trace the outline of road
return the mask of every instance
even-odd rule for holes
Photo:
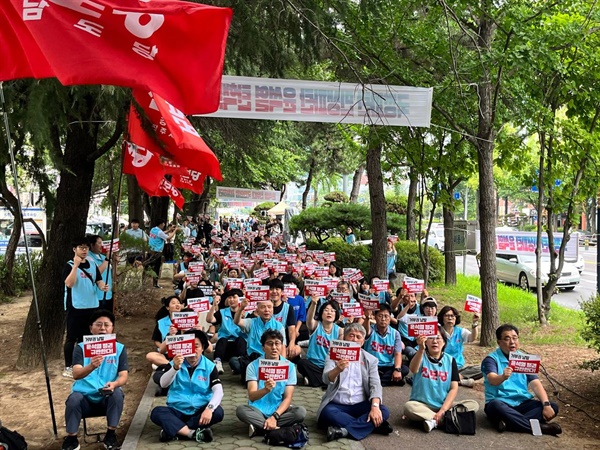
[[[562,291],[553,297],[554,302],[565,307],[576,310],[580,310],[579,302],[583,299],[587,300],[596,293],[596,247],[591,247],[586,251],[583,246],[578,250],[584,255],[585,267],[581,275],[581,282],[573,291],[567,292]],[[466,275],[479,275],[477,264],[474,256],[468,255],[466,258]],[[457,273],[463,273],[463,256],[457,256],[456,261]]]

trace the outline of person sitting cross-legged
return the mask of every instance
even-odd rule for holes
[[[331,441],[339,438],[350,437],[356,440],[362,440],[373,432],[386,435],[390,434],[393,430],[388,421],[390,414],[388,408],[381,404],[382,396],[382,389],[378,371],[378,359],[361,349],[359,360],[355,362],[344,360],[335,361],[327,358],[323,374],[323,382],[327,384],[327,390],[317,411],[317,419],[319,426],[327,427],[327,440]],[[351,323],[344,328],[344,340],[358,343],[361,348],[364,343],[366,331],[361,324]]]
[[[74,381],[71,393],[66,401],[65,416],[67,436],[62,445],[62,450],[78,450],[80,446],[77,437],[78,428],[82,418],[105,413],[107,420],[107,430],[104,440],[104,445],[107,450],[115,450],[120,448],[116,438],[115,431],[119,423],[124,403],[124,394],[121,388],[128,381],[128,368],[127,353],[123,344],[116,342],[116,355],[84,357],[84,343],[79,343],[75,348],[73,354],[73,375]],[[89,328],[92,335],[114,334],[115,316],[108,310],[98,310],[89,317]]]
[[[213,434],[210,427],[222,421],[225,413],[220,405],[223,395],[223,390],[219,375],[214,363],[203,356],[204,349],[208,348],[208,338],[204,332],[196,329],[186,332],[195,336],[195,354],[185,357],[178,355],[173,358],[171,369],[165,372],[160,379],[160,385],[164,388],[170,387],[167,397],[167,406],[160,406],[153,409],[150,416],[151,421],[161,427],[159,438],[161,442],[167,442],[180,437],[194,439],[198,442],[212,442]]]
[[[303,422],[306,412],[305,408],[301,406],[295,406],[291,405],[296,379],[296,366],[289,361],[288,379],[284,381],[275,381],[271,378],[265,380],[259,380],[259,365],[260,359],[256,359],[249,364],[246,375],[248,396],[249,400],[247,405],[239,405],[236,410],[236,414],[239,420],[249,425],[249,436],[264,435],[270,431],[280,427],[289,426]],[[262,335],[260,340],[264,354],[264,359],[270,360],[287,361],[280,353],[284,347],[284,337],[280,331],[267,329]]]

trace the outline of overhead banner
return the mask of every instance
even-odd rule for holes
[[[433,89],[416,87],[329,82],[228,76],[223,76],[219,109],[215,112],[203,116],[214,117],[272,120],[280,120],[397,126],[430,127]]]
[[[514,254],[535,255],[537,243],[537,232],[510,232],[496,232],[496,253],[507,254]],[[571,233],[570,238],[566,245],[564,254],[566,259],[578,259],[578,243],[579,233]],[[549,256],[549,242],[547,234],[545,232],[542,236],[542,256]],[[554,236],[554,242],[555,250],[558,251],[562,242],[562,232]],[[477,230],[477,252],[480,252],[480,230]]]
[[[238,188],[224,187],[218,186],[216,194],[219,201],[251,201],[264,202],[271,201],[276,203],[280,201],[280,191],[268,190],[257,190]]]

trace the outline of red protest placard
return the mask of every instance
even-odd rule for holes
[[[326,284],[318,284],[317,285],[313,285],[308,288],[309,291],[311,296],[320,298],[321,297],[326,297],[328,289]]]
[[[291,263],[295,263],[297,260],[297,255],[294,253],[287,253],[284,255],[286,261]]]
[[[373,280],[372,283],[372,287],[377,293],[384,292],[388,291],[389,287],[389,280]]]
[[[261,381],[265,381],[271,379],[276,382],[283,381],[287,381],[289,376],[289,361],[274,360],[260,359],[258,365],[259,363],[258,379]]]
[[[215,256],[219,256],[223,253],[221,249],[220,249],[214,248],[216,249],[211,249],[211,255]]]
[[[350,294],[341,293],[337,292],[331,292],[330,296],[331,294],[332,299],[341,304],[350,302]]]
[[[116,345],[116,334],[102,334],[100,335],[89,335],[83,336],[84,352],[84,358],[91,358],[95,356],[113,356],[117,354]]]
[[[192,261],[188,264],[188,271],[194,273],[201,273],[204,269],[204,262]]]
[[[297,290],[296,285],[292,283],[293,284],[284,284],[283,296],[287,298],[292,298],[296,296],[296,292]]]
[[[259,278],[247,278],[245,279],[244,280],[244,284],[246,287],[249,286],[259,286],[262,284],[262,280]]]
[[[356,283],[364,277],[361,270],[357,269],[344,269],[343,278],[348,281],[352,283]]]
[[[421,335],[428,336],[436,336],[438,333],[438,322],[437,317],[426,317],[412,316],[408,318],[408,336],[412,337],[416,337]]]
[[[201,275],[198,273],[197,273],[190,272],[186,273],[186,281],[191,284],[198,284],[201,278]]]
[[[173,312],[172,317],[172,322],[175,327],[179,330],[187,330],[195,327],[198,323],[198,317],[196,312]]]
[[[205,312],[210,309],[210,297],[197,297],[195,298],[191,298],[187,299],[187,303],[188,307],[192,309],[197,313]]]
[[[389,235],[387,239],[393,243],[394,243],[398,242],[399,238],[397,235]]]
[[[467,296],[464,309],[466,312],[470,312],[474,313],[479,314],[482,312],[482,300],[479,298],[471,295],[467,295]]]
[[[170,335],[165,338],[165,342],[167,346],[168,357],[172,358],[178,355],[181,356],[190,356],[195,354],[195,336],[192,334],[187,334],[185,335]]]
[[[279,261],[279,262],[273,264],[272,269],[273,267],[274,272],[281,273],[286,273],[287,271],[288,263],[284,261],[283,262]]]
[[[327,276],[328,277],[323,277],[321,281],[325,284],[326,284],[328,288],[328,292],[335,291],[339,282],[339,278]]]
[[[108,241],[102,241],[102,253],[109,253],[110,245],[110,240]],[[117,238],[113,240],[112,252],[117,252],[121,249],[120,248],[119,238]]]
[[[263,302],[269,300],[269,286],[260,285],[258,286],[246,286],[246,298],[251,302]]]
[[[329,267],[327,266],[317,266],[314,273],[316,274],[314,275],[321,278],[325,277],[328,277],[329,275]]]
[[[526,354],[518,352],[509,352],[509,365],[513,370],[514,373],[531,374],[538,374],[541,362],[541,357],[536,355]]]
[[[241,278],[227,278],[226,281],[226,285],[225,289],[227,290],[236,289],[242,289],[244,285],[244,280]]]
[[[340,360],[347,360],[353,362],[358,361],[360,356],[360,345],[356,342],[337,340],[331,340],[330,344],[329,355],[330,359],[335,361]]]
[[[364,310],[378,310],[380,304],[379,297],[374,297],[368,294],[363,294],[359,293],[358,295],[358,299],[362,306]]]
[[[214,290],[213,286],[209,285],[200,285],[197,287],[201,290],[204,297],[209,297],[213,296],[213,290]]]
[[[360,303],[342,303],[342,310],[344,317],[351,318],[358,318],[363,316],[364,314],[363,309]]]
[[[326,262],[332,262],[336,261],[336,256],[335,252],[326,252],[328,253],[324,253],[323,257]]]
[[[409,292],[407,293],[413,293],[417,294],[423,292],[424,288],[424,280],[417,279],[408,277],[405,277],[403,281],[403,286],[401,286]]]
[[[269,278],[270,275],[269,272],[268,268],[262,268],[260,269],[254,270],[253,275],[255,275],[253,276],[262,280]]]

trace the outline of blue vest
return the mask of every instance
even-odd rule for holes
[[[106,293],[106,300],[112,299],[112,268],[107,268],[101,276],[103,281],[108,285],[110,289]],[[101,254],[96,255],[91,251],[88,256],[92,259],[93,263],[99,268],[103,263],[106,259],[105,255]],[[101,301],[104,299],[104,292],[96,284],[96,292],[98,300]]]
[[[250,319],[244,319],[245,321],[250,320],[250,327],[248,331],[247,350],[247,354],[250,355],[255,352],[264,357],[264,352],[260,341],[263,334],[267,329],[273,329],[281,332],[285,341],[285,330],[284,326],[273,317],[268,322],[264,323],[260,317]]]
[[[289,308],[289,305],[286,301],[282,302],[283,306],[281,310],[278,314],[273,314],[273,318],[279,322],[284,326],[284,329],[287,325],[287,320]]]
[[[162,238],[158,237],[159,233],[162,231],[159,227],[155,227],[150,230],[149,239],[148,243],[151,250],[157,252],[162,252],[165,242]]]
[[[267,394],[261,398],[255,401],[248,401],[248,404],[256,408],[266,417],[270,417],[276,410],[282,402],[285,389],[288,384],[296,385],[296,369],[295,364],[289,362],[288,382],[282,381],[276,382],[274,388]],[[248,373],[250,373],[258,375],[258,367],[259,361],[258,359],[251,362],[248,368]],[[265,386],[265,381],[257,381],[257,389],[261,389]],[[280,360],[286,361],[285,357],[280,356]],[[258,380],[258,376],[256,376],[256,380]]]
[[[489,383],[487,375],[484,372],[485,403],[498,399],[511,406],[517,406],[534,397],[528,390],[527,374],[514,373],[506,380],[498,386],[493,386]],[[497,363],[497,374],[502,375],[504,370],[508,365],[508,360],[499,347],[495,351],[488,355]]]
[[[170,328],[172,324],[171,318],[169,315],[162,318],[157,322],[158,328],[162,336],[162,340],[163,342],[166,338],[169,332],[169,328]]]
[[[105,356],[100,366],[84,378],[76,380],[73,384],[71,392],[79,392],[86,396],[87,399],[95,403],[101,402],[103,396],[98,390],[105,386],[109,382],[115,381],[118,377],[118,373],[119,359],[124,348],[123,344],[117,342],[117,356]],[[91,363],[91,358],[84,358],[83,363],[84,367]],[[79,347],[84,351],[84,343],[78,343]]]
[[[215,366],[213,362],[202,356],[193,372],[191,378],[188,369],[190,367],[189,363],[185,360],[169,388],[167,399],[167,405],[186,415],[192,416],[200,409],[208,404],[213,394],[210,384],[210,376]]]
[[[452,335],[448,338],[445,349],[445,352],[452,356],[456,359],[458,368],[462,368],[465,364],[463,353],[464,349],[463,344],[462,334],[463,328],[456,326],[453,329]]]
[[[218,331],[218,339],[224,338],[233,340],[241,335],[241,329],[234,323],[231,311],[228,307],[220,310],[221,314],[221,322],[220,327]]]
[[[372,325],[371,329],[371,333],[369,337],[364,343],[363,348],[369,353],[378,359],[378,365],[382,367],[389,367],[394,366],[394,348],[396,334],[398,331],[388,326],[387,334],[383,337],[378,333],[375,325]]]
[[[96,272],[96,268],[92,263],[86,272],[78,267],[77,272],[77,278],[71,290],[71,299],[73,308],[78,309],[99,308],[99,302],[96,293],[97,286],[95,280]],[[64,297],[64,308],[67,309],[67,287],[65,284]],[[73,267],[73,261],[69,260],[68,264]]]
[[[417,401],[425,404],[435,409],[439,409],[443,404],[450,389],[452,372],[452,364],[453,358],[448,354],[444,353],[440,361],[441,365],[437,363],[432,363],[426,355],[423,355],[423,361],[418,373],[413,376],[413,384],[410,397],[410,401]]]
[[[317,366],[323,369],[326,358],[329,356],[330,341],[333,339],[338,339],[340,327],[336,324],[334,324],[330,333],[326,333],[321,322],[319,322],[316,329],[310,337],[307,354],[307,359]]]
[[[413,341],[416,339],[413,337],[409,337],[408,334],[408,324],[400,320],[398,323],[398,330],[401,334],[402,337],[408,340]],[[421,315],[420,307],[417,303],[415,311],[412,315],[419,316]],[[401,310],[403,310],[405,306],[401,304]],[[408,314],[405,316],[410,316],[411,314],[406,313]]]

